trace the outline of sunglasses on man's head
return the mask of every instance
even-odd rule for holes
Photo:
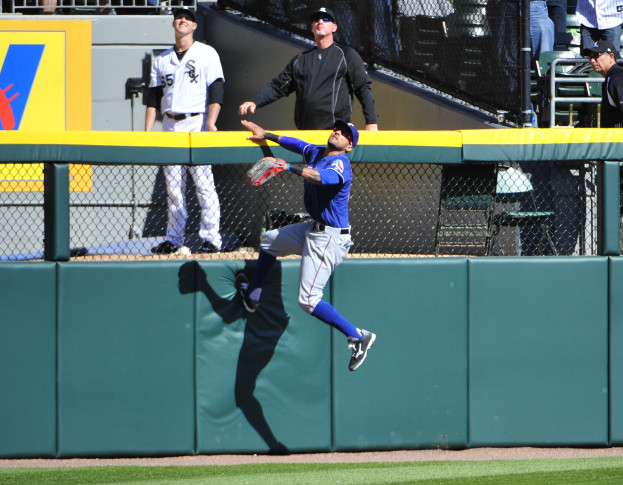
[[[596,53],[594,52],[589,55],[590,60],[591,59],[596,59],[605,54],[606,54],[606,52]]]
[[[332,18],[331,20],[330,18],[325,16],[326,17],[318,16],[320,17],[315,17],[313,20],[313,22],[317,22],[321,20],[323,20],[323,22],[332,22]]]

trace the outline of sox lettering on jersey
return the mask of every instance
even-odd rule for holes
[[[208,86],[218,79],[225,79],[218,54],[212,47],[200,42],[194,42],[185,54],[181,61],[177,57],[174,48],[170,48],[155,59],[152,66],[150,81],[150,87],[163,86],[163,95],[161,105],[161,112],[182,113],[191,113],[204,112],[209,101],[207,98]]]

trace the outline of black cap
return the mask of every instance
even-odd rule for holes
[[[607,53],[613,53],[615,58],[615,59],[619,59],[620,55],[612,43],[604,40],[601,40],[594,43],[594,45],[584,50],[584,54],[588,56],[592,53],[600,53],[598,54]]]
[[[311,19],[313,22],[316,18],[320,18],[327,17],[334,23],[335,23],[335,16],[332,10],[329,9],[325,7],[321,7],[311,15]]]
[[[185,15],[189,17],[192,21],[196,23],[196,19],[195,14],[194,12],[188,9],[182,8],[180,8],[173,11],[174,19],[175,19],[182,15]]]

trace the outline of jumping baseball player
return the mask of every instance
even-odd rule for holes
[[[350,232],[348,206],[352,176],[350,162],[346,154],[355,148],[359,135],[355,126],[342,120],[336,121],[326,147],[310,144],[298,139],[269,133],[254,123],[243,120],[242,124],[254,134],[246,138],[255,142],[270,140],[293,152],[301,154],[306,165],[302,166],[289,164],[279,159],[275,159],[275,166],[270,169],[271,176],[282,171],[288,171],[304,179],[304,206],[314,220],[285,226],[263,233],[260,252],[253,281],[249,284],[245,273],[238,274],[236,282],[245,310],[253,313],[259,306],[262,289],[267,276],[277,257],[295,254],[302,255],[299,280],[299,305],[310,314],[345,334],[352,352],[349,368],[353,372],[363,363],[376,338],[374,333],[357,328],[347,320],[328,302],[322,301],[323,289],[334,270],[346,256],[352,244]]]
[[[151,70],[145,124],[145,131],[151,131],[155,122],[157,109],[163,114],[163,131],[182,132],[217,131],[216,123],[224,97],[224,76],[219,56],[213,47],[194,41],[194,32],[197,27],[195,14],[189,9],[177,9],[174,14],[173,26],[176,41],[175,46],[167,50],[154,60]],[[199,235],[203,242],[199,249],[200,252],[217,252],[221,250],[222,241],[220,233],[220,204],[215,188],[211,165],[191,166],[165,166],[164,171],[166,180],[169,206],[168,211],[167,240],[151,250],[156,254],[169,254],[177,252],[184,246],[184,232],[188,215],[185,194],[188,172],[193,177],[201,210],[201,221]]]

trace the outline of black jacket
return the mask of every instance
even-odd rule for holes
[[[623,107],[621,103],[623,103],[623,67],[618,65],[613,65],[609,70],[602,85],[601,127],[607,128],[610,127],[623,127]]]
[[[365,69],[362,59],[353,48],[333,44],[325,49],[313,48],[295,56],[281,73],[252,100],[258,108],[271,103],[296,91],[295,118],[296,128],[311,130],[332,128],[336,119],[350,120],[353,107],[353,94],[361,102],[366,124],[378,123],[370,85],[371,81]]]

